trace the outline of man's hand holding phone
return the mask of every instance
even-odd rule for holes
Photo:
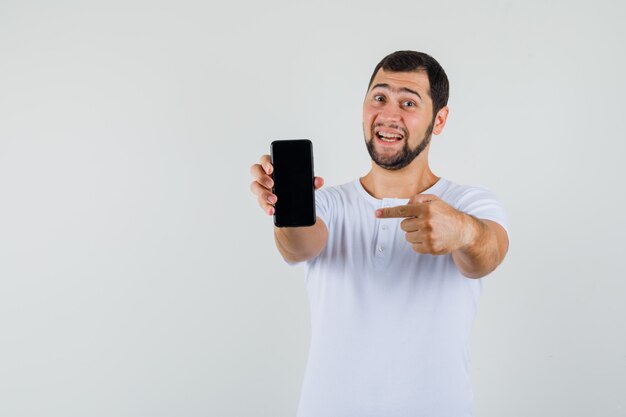
[[[259,205],[264,212],[271,216],[273,216],[275,212],[274,205],[277,201],[277,196],[272,191],[274,184],[274,182],[271,176],[273,172],[273,164],[272,166],[270,155],[265,154],[261,156],[259,163],[251,165],[250,172],[254,180],[251,182],[251,190],[253,194],[257,196],[257,200]],[[324,183],[323,177],[314,177],[314,185],[316,190],[322,187]]]
[[[311,226],[291,227],[277,227],[275,218],[274,237],[278,251],[287,262],[299,262],[311,259],[319,255],[326,245],[328,238],[328,229],[324,222],[319,219]],[[251,185],[251,191],[257,198],[258,204],[265,213],[271,216],[276,214],[275,206],[279,198],[272,190],[275,186],[273,178],[274,168],[271,155],[262,155],[258,163],[251,166],[250,172],[253,178]],[[313,177],[314,190],[318,190],[325,183],[321,177]]]

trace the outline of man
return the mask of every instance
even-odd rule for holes
[[[441,133],[447,121],[448,79],[440,64],[427,54],[411,51],[398,51],[382,59],[372,74],[363,106],[363,130],[372,165],[368,175],[344,185],[322,189],[323,179],[315,178],[317,222],[314,226],[298,228],[274,228],[276,246],[287,263],[306,262],[306,284],[310,302],[312,333],[310,350],[298,411],[298,417],[349,417],[381,416],[466,417],[472,415],[472,394],[469,377],[469,336],[482,284],[480,278],[495,270],[509,249],[504,209],[486,188],[459,185],[435,175],[427,164],[431,135]],[[251,188],[264,212],[272,216],[277,198],[272,193],[272,167],[268,155],[250,168],[254,179]]]

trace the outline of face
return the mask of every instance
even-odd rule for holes
[[[390,170],[397,170],[403,168],[409,164],[425,149],[429,142],[436,125],[438,134],[442,129],[447,109],[442,121],[440,117],[433,121],[433,111],[428,78],[426,71],[406,72],[388,72],[380,69],[374,78],[366,96],[363,109],[363,127],[366,144],[372,160],[381,167]]]

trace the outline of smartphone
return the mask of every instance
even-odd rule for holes
[[[277,140],[272,142],[270,151],[273,170],[272,177],[274,182],[273,193],[278,197],[275,205],[274,224],[278,227],[292,227],[313,226],[316,221],[312,141],[305,139],[296,140]]]

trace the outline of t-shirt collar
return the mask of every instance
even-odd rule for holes
[[[353,182],[358,191],[363,197],[367,201],[376,206],[379,206],[384,203],[392,203],[400,205],[408,203],[409,199],[407,198],[388,198],[378,199],[368,193],[363,186],[360,180],[360,178],[356,178]],[[432,186],[422,192],[421,194],[433,194],[439,196],[442,189],[444,188],[446,180],[444,178],[440,177]]]

